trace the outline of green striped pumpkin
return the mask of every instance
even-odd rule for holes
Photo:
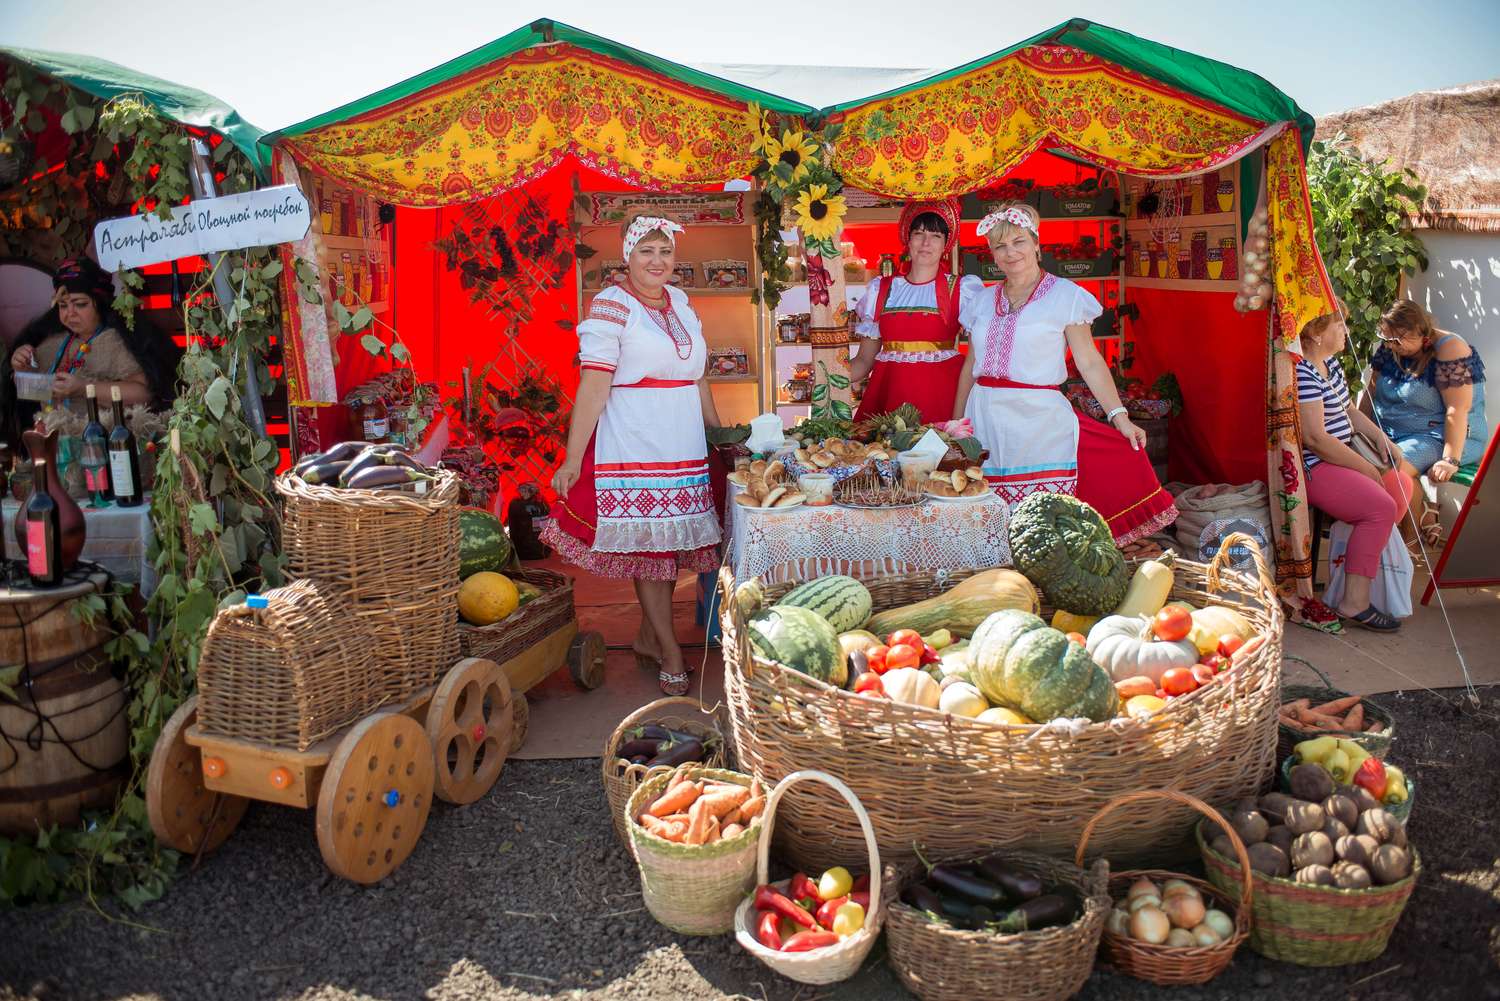
[[[776,606],[789,606],[806,608],[818,613],[832,626],[837,634],[860,628],[869,618],[872,608],[872,597],[865,585],[849,576],[831,575],[797,585],[777,602]]]
[[[1087,718],[1097,723],[1113,717],[1118,706],[1118,694],[1108,674],[1092,660],[1086,650],[1030,613],[1009,609],[994,613],[981,624],[971,640],[972,676],[977,687],[991,702],[1016,708],[1040,724],[1056,718]]]

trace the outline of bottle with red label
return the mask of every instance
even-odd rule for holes
[[[31,583],[38,587],[52,587],[62,582],[61,535],[59,510],[56,502],[45,489],[35,489],[28,500],[24,513],[26,525],[26,560]],[[46,483],[48,473],[46,457],[34,458],[34,473],[38,482]]]
[[[100,421],[96,385],[90,382],[86,387],[86,397],[88,421],[81,433],[80,464],[83,469],[87,488],[91,495],[90,507],[97,508],[108,506],[113,497],[110,481],[108,441],[108,434]]]

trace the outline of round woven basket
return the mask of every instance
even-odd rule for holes
[[[776,810],[784,794],[798,782],[811,781],[829,786],[842,796],[861,826],[867,854],[870,879],[870,906],[862,928],[834,945],[807,952],[783,952],[770,949],[757,941],[754,899],[743,899],[735,913],[735,934],[740,945],[779,974],[802,983],[820,985],[843,981],[857,972],[879,935],[886,911],[886,896],[894,890],[890,877],[882,873],[880,856],[868,815],[856,796],[843,782],[823,772],[808,770],[794,773],[781,780],[769,795],[759,838],[756,886],[766,884],[769,878],[769,858]],[[786,892],[784,882],[775,885],[777,889]]]
[[[1383,732],[1375,733],[1334,730],[1319,730],[1313,731],[1296,729],[1279,722],[1277,753],[1278,761],[1292,755],[1295,744],[1319,736],[1327,735],[1356,742],[1372,755],[1384,761],[1394,738],[1394,721],[1390,711],[1377,702],[1361,697],[1366,719],[1380,721],[1384,726]],[[1334,687],[1327,677],[1314,664],[1300,657],[1286,655],[1283,659],[1308,668],[1322,681],[1322,685],[1282,684],[1281,704],[1307,697],[1314,706],[1352,695]]]
[[[435,682],[459,659],[457,608],[459,549],[459,477],[449,471],[439,471],[427,492],[419,495],[396,490],[348,489],[308,484],[292,473],[283,473],[274,483],[285,504],[282,540],[289,580],[311,580],[339,588],[376,639],[374,654],[392,701],[399,702]]]
[[[1354,890],[1304,884],[1251,871],[1253,920],[1248,947],[1269,958],[1306,966],[1337,966],[1370,961],[1382,954],[1421,874],[1421,858],[1413,847],[1413,872],[1405,879],[1391,885]],[[1215,886],[1238,899],[1243,879],[1241,863],[1223,856],[1209,846],[1201,823],[1195,831],[1207,877]]]
[[[647,779],[671,772],[674,766],[661,765],[649,768],[616,756],[615,751],[625,733],[634,727],[646,724],[656,724],[705,739],[707,754],[703,763],[706,767],[721,768],[727,764],[723,735],[717,717],[705,709],[697,698],[679,696],[659,699],[639,708],[622,720],[606,741],[601,756],[601,775],[615,832],[622,845],[630,849],[630,840],[624,808],[632,793]],[[712,738],[717,746],[708,748],[707,738]]]
[[[963,930],[935,920],[900,900],[891,903],[886,923],[887,945],[891,965],[904,986],[924,1001],[964,1001],[997,996],[999,984],[1007,1001],[1060,1001],[1076,994],[1088,979],[1093,968],[1101,934],[1111,906],[1107,889],[1109,864],[1099,859],[1089,870],[1035,853],[1005,850],[1006,861],[1021,870],[1041,878],[1045,884],[1067,886],[1078,893],[1084,904],[1083,914],[1070,925],[1013,934]],[[988,852],[970,853],[937,861],[965,862]]]
[[[738,765],[770,782],[804,768],[821,768],[844,779],[869,812],[883,858],[898,864],[911,860],[917,842],[943,857],[985,850],[1024,849],[1070,859],[1087,818],[1116,797],[1143,788],[1174,788],[1206,801],[1230,801],[1259,792],[1274,775],[1283,621],[1279,600],[1257,551],[1258,578],[1214,565],[1178,561],[1172,595],[1197,605],[1218,604],[1238,610],[1265,640],[1209,686],[1170,701],[1164,709],[1147,718],[1120,718],[1079,728],[993,724],[902,703],[859,696],[754,657],[729,572],[720,575],[726,695]],[[1094,830],[1091,850],[1124,864],[1193,856],[1193,809],[1169,803],[1160,811],[1109,814]],[[836,848],[859,838],[859,830],[842,806],[798,788],[785,799],[777,835],[781,854],[807,871],[837,864]],[[876,612],[931,597],[972,574],[926,572],[867,579]],[[792,585],[762,584],[768,604]]]
[[[745,830],[731,838],[708,845],[688,846],[661,839],[634,822],[634,818],[665,790],[675,771],[653,777],[640,785],[630,797],[625,808],[626,824],[641,877],[644,905],[656,920],[673,931],[691,935],[720,935],[733,929],[736,907],[754,886],[756,851],[764,813]],[[748,775],[723,769],[695,768],[689,772],[694,779],[703,778],[749,786],[752,780]]]
[[[1402,825],[1406,825],[1414,806],[1417,783],[1413,777],[1406,775],[1407,799],[1402,802],[1388,805],[1382,804],[1383,808]],[[1283,759],[1278,775],[1279,787],[1283,792],[1291,793],[1291,780],[1290,773],[1295,761],[1295,754]]]
[[[1106,926],[1101,947],[1108,962],[1122,973],[1163,986],[1199,984],[1213,979],[1229,965],[1237,949],[1248,937],[1251,925],[1249,908],[1237,904],[1239,900],[1253,901],[1253,890],[1248,876],[1244,879],[1239,896],[1231,897],[1216,886],[1191,876],[1160,870],[1131,870],[1115,873],[1109,880],[1111,901],[1143,877],[1159,883],[1169,879],[1181,880],[1195,887],[1208,905],[1215,906],[1234,916],[1234,932],[1222,942],[1209,946],[1178,947],[1152,944],[1114,933]],[[1163,799],[1192,807],[1218,825],[1227,833],[1245,873],[1250,873],[1247,851],[1240,837],[1218,811],[1201,801],[1173,790],[1143,790],[1116,799],[1091,818],[1077,849],[1077,857],[1081,865],[1091,832],[1108,813],[1129,803]]]

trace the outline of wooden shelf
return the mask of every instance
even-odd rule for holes
[[[1173,225],[1178,228],[1189,228],[1228,225],[1238,226],[1240,218],[1238,211],[1231,211],[1180,216]],[[1128,229],[1141,229],[1150,228],[1153,224],[1162,225],[1161,221],[1139,218],[1124,220]]]
[[[705,376],[705,380],[711,384],[738,384],[759,383],[759,376],[755,374],[747,374],[745,375],[721,376]]]

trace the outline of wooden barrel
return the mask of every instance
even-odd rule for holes
[[[113,635],[103,622],[87,628],[73,615],[72,606],[82,597],[103,589],[109,578],[101,573],[48,591],[0,588],[0,665],[21,665],[20,678],[12,685],[14,700],[0,693],[0,833],[21,834],[56,825],[66,827],[77,823],[84,808],[109,808],[128,774],[129,728],[124,687],[114,675],[102,645]]]

